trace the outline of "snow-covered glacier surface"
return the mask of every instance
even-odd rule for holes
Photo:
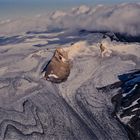
[[[67,139],[72,140],[76,139],[83,140],[97,140],[107,140],[111,139],[113,140],[128,139],[128,136],[122,125],[111,115],[114,109],[110,99],[117,93],[117,90],[111,92],[104,92],[97,90],[99,87],[103,87],[119,81],[118,76],[134,69],[139,69],[140,65],[139,60],[140,48],[140,44],[136,43],[123,43],[114,41],[110,42],[108,47],[112,50],[111,56],[102,58],[98,44],[101,40],[103,34],[86,34],[81,36],[77,34],[69,32],[65,31],[52,32],[26,33],[12,37],[6,37],[1,38],[0,53],[0,122],[0,135],[1,139],[10,140],[28,139],[33,140],[37,139],[48,140],[58,139],[63,140]],[[70,58],[72,61],[72,66],[70,74],[66,82],[55,84],[45,80],[42,73],[43,69],[51,58],[54,52],[57,47],[70,47],[72,42],[77,42],[82,48],[72,48]]]
[[[127,120],[118,116],[121,111],[117,110],[117,120],[113,115],[115,108],[111,101],[113,97],[120,92],[121,86],[117,86],[117,88],[110,89],[108,85],[111,85],[120,81],[119,76],[134,70],[140,69],[140,43],[134,43],[120,42],[112,32],[97,32],[74,29],[61,29],[55,28],[50,31],[46,30],[42,31],[35,30],[31,31],[30,26],[27,32],[18,33],[17,35],[3,32],[3,34],[0,38],[0,139],[3,140],[128,140],[130,131],[128,133],[123,124],[128,122],[129,114],[128,115]],[[44,79],[42,71],[52,57],[55,49],[59,47],[67,48],[71,46],[70,57],[72,64],[71,71],[67,81],[57,84],[49,82]],[[108,41],[108,47],[112,52],[109,57],[101,57],[99,44],[104,36],[108,36],[113,39]],[[65,13],[60,12],[53,14],[52,18],[57,18],[54,24],[61,21],[58,17],[65,16]],[[90,10],[84,7],[84,10],[76,11],[79,9],[73,9],[77,15],[86,13]],[[11,32],[13,26],[18,29],[17,22],[14,24],[13,22],[7,27],[11,27]],[[5,31],[6,31],[6,24],[0,23]],[[135,9],[134,15],[138,13],[138,9]],[[93,13],[96,11],[91,10],[88,14]],[[100,12],[101,9],[94,9]],[[133,5],[137,8],[139,5]],[[104,6],[104,10],[108,11]],[[131,7],[129,4],[127,8]],[[44,20],[39,20],[43,22]]]

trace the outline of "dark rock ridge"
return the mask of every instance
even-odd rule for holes
[[[125,74],[121,75],[118,77],[120,81],[108,86],[100,88],[101,91],[107,92],[116,88],[120,88],[120,89],[116,95],[112,98],[112,103],[114,104],[115,108],[113,115],[124,127],[127,131],[130,139],[133,140],[140,140],[140,70],[138,70]]]
[[[122,42],[140,42],[140,35],[136,35],[132,36],[134,35],[130,35],[123,33],[116,33],[118,32],[114,33],[116,32],[104,31],[92,31],[83,29],[79,31],[79,33],[84,35],[91,34],[99,33],[103,34],[103,37],[106,36],[110,37],[111,41],[114,40]]]

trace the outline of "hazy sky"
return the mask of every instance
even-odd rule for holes
[[[51,10],[64,9],[69,8],[67,7],[72,7],[84,4],[88,5],[105,4],[113,4],[125,2],[140,2],[140,0],[0,0],[0,19],[5,18],[7,18],[19,16],[21,15],[22,16],[39,14],[44,13]]]

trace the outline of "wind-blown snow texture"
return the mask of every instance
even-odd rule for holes
[[[103,92],[97,89],[103,87],[119,81],[118,76],[123,74],[133,69],[140,69],[139,59],[140,60],[140,43],[129,43],[117,42],[117,37],[112,33],[105,33],[91,32],[83,30],[80,31],[76,30],[55,30],[52,31],[31,31],[13,36],[8,35],[0,37],[0,114],[0,139],[3,140],[68,140],[128,140],[128,134],[124,128],[112,115],[114,108],[111,102],[112,97],[118,93],[118,89],[114,90],[111,92]],[[70,58],[73,63],[69,77],[64,83],[56,84],[46,81],[43,77],[42,71],[53,55],[54,52],[57,47],[62,47],[70,50]],[[108,47],[112,52],[110,57],[101,58],[100,50],[98,43],[100,42],[104,35],[112,37],[115,41],[108,40]],[[71,46],[71,43],[77,43],[75,44]]]

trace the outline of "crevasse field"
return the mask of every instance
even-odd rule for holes
[[[109,6],[100,5],[96,7],[89,7],[85,6],[77,7],[67,11],[58,11],[45,15],[39,15],[29,18],[21,18],[4,20],[0,20],[0,140],[126,140],[131,139],[138,140],[140,137],[140,129],[137,129],[131,136],[131,126],[128,122],[135,116],[135,112],[133,115],[128,114],[121,119],[118,114],[117,120],[112,114],[114,110],[114,106],[111,102],[112,97],[117,94],[118,94],[120,87],[113,89],[107,92],[98,89],[98,88],[107,86],[119,81],[118,76],[132,71],[133,70],[140,70],[140,38],[137,37],[137,41],[131,41],[131,37],[140,35],[140,21],[139,17],[140,13],[140,4],[129,4],[124,4]],[[55,49],[59,47],[71,47],[71,52],[69,56],[72,62],[72,66],[70,74],[67,81],[57,84],[49,82],[44,79],[42,71],[52,57]],[[99,44],[102,40],[103,36],[107,36],[108,47],[112,52],[111,56],[102,58],[100,53]],[[128,41],[115,34],[116,33],[124,34],[122,37],[129,36]],[[136,110],[139,110],[139,95],[133,105],[138,105]],[[127,124],[130,128],[130,132],[123,126]],[[138,78],[138,87],[140,80]]]

